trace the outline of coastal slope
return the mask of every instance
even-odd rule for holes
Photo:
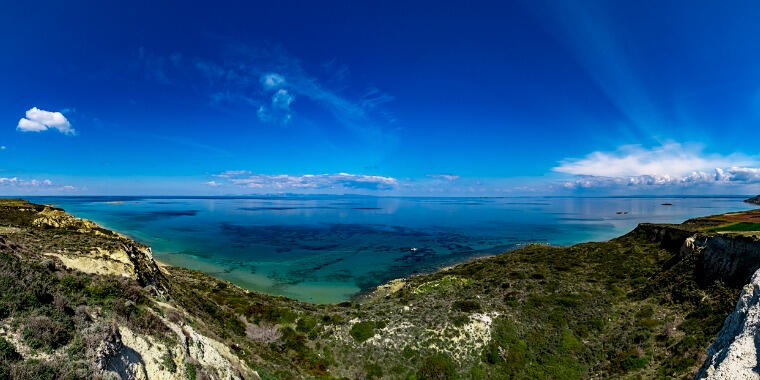
[[[0,378],[82,378],[119,376],[123,378],[224,378],[259,379],[342,378],[436,379],[457,378],[576,378],[695,377],[705,361],[707,350],[760,262],[746,253],[759,254],[753,243],[760,211],[752,211],[695,219],[679,225],[643,224],[630,233],[610,241],[562,247],[532,245],[500,255],[475,260],[433,273],[395,280],[350,302],[334,305],[315,305],[245,290],[196,271],[162,265],[153,260],[150,248],[52,207],[15,200],[0,200],[0,278],[4,291],[0,298]]]

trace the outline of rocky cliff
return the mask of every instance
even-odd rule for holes
[[[758,205],[760,205],[760,195],[753,197],[746,200],[744,201],[746,202]]]
[[[714,342],[710,345],[707,351],[707,358],[696,378],[701,379],[729,380],[748,379],[760,379],[758,368],[760,361],[760,313],[760,270],[752,276],[750,283],[744,286],[734,311],[727,317],[723,326]]]
[[[683,254],[697,255],[699,259],[697,268],[699,280],[703,283],[708,283],[718,280],[733,286],[741,286],[750,282],[751,277],[760,266],[760,238],[753,234],[728,233],[720,234],[697,233],[686,239],[682,248]]]
[[[179,316],[188,313],[181,306],[171,303],[172,289],[168,270],[162,270],[154,260],[150,249],[125,237],[102,228],[93,222],[68,215],[62,210],[15,200],[0,200],[0,282],[3,286],[3,293],[0,297],[0,379],[65,378],[175,379],[196,378],[229,379],[255,379],[259,376],[223,343],[197,331],[198,325]]]

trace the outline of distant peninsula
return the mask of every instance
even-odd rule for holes
[[[760,195],[757,195],[757,196],[750,198],[746,200],[745,201],[745,202],[753,204],[760,205]]]

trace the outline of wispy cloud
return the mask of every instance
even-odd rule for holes
[[[273,94],[272,99],[272,107],[285,110],[289,110],[291,104],[295,99],[295,97],[289,94],[287,90],[283,89],[279,89]]]
[[[285,84],[285,78],[279,74],[273,73],[266,73],[261,76],[260,81],[262,85],[265,89],[276,89],[280,87]]]
[[[686,146],[675,142],[648,149],[638,145],[623,146],[612,152],[593,152],[582,158],[573,158],[564,160],[552,171],[575,175],[575,179],[564,183],[565,188],[580,188],[630,186],[668,186],[672,185],[687,186],[709,184],[745,184],[760,183],[760,169],[756,168],[759,164],[756,158],[738,154],[724,155],[704,153],[699,146]]]
[[[56,194],[63,194],[81,191],[82,189],[74,186],[57,184],[49,179],[28,179],[16,177],[0,177],[0,194],[13,195],[33,195]]]
[[[262,191],[276,191],[280,192],[287,191],[330,190],[376,190],[381,191],[393,189],[399,185],[399,181],[392,177],[339,173],[335,174],[275,175],[254,174],[247,171],[236,170],[219,173],[215,177],[225,179],[227,184]],[[214,183],[220,185],[215,181],[209,181]]]
[[[160,83],[182,86],[192,83],[188,90],[201,93],[215,108],[230,105],[250,107],[261,123],[297,126],[301,122],[324,127],[341,126],[367,145],[368,149],[383,151],[397,143],[395,134],[397,118],[386,106],[394,97],[370,85],[357,86],[347,82],[348,67],[334,61],[318,67],[317,74],[311,72],[297,59],[278,46],[264,45],[257,46],[229,43],[222,47],[223,51],[213,57],[191,56],[175,53],[169,56],[158,56],[142,48],[138,51],[140,66],[147,77]],[[320,109],[332,117],[334,122],[325,124]],[[182,81],[171,81],[174,77],[186,79]]]
[[[21,118],[16,126],[17,130],[24,132],[42,132],[50,129],[54,129],[64,134],[70,135],[74,135],[75,131],[65,116],[60,112],[54,112],[42,110],[36,107],[34,107],[26,111],[25,118]]]
[[[228,170],[214,175],[215,177],[224,178],[229,178],[251,174],[251,172],[246,170]]]
[[[58,185],[49,179],[23,179],[16,177],[0,177],[0,187],[34,188],[54,188],[64,190],[73,190],[75,187],[67,185],[64,186]]]
[[[260,120],[264,122],[279,122],[285,124],[289,123],[292,119],[293,115],[291,108],[291,104],[295,101],[295,96],[291,95],[286,89],[280,88],[273,93],[271,97],[271,105],[260,105],[257,111],[257,115]]]
[[[454,181],[460,178],[459,176],[448,174],[427,174],[426,176],[430,178],[435,179],[447,181]]]
[[[338,75],[327,75],[327,80],[323,81],[306,70],[298,59],[291,56],[281,48],[269,48],[238,45],[229,45],[227,58],[223,61],[219,61],[197,58],[193,67],[205,77],[212,99],[216,103],[225,101],[236,102],[253,106],[260,121],[282,123],[296,120],[296,112],[301,102],[309,102],[329,112],[339,124],[366,140],[382,144],[388,142],[389,136],[385,126],[396,121],[393,115],[382,106],[393,100],[392,96],[374,87],[350,93],[344,83],[335,88],[335,80],[342,81],[347,70],[344,65],[333,64],[322,67],[326,70],[339,71]]]

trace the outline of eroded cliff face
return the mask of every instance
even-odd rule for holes
[[[707,234],[699,233],[686,239],[681,250],[686,254],[695,254],[699,258],[697,270],[700,281],[707,283],[718,280],[734,286],[740,286],[748,283],[755,272],[760,266],[760,238],[751,234],[729,233],[713,233]]]
[[[153,258],[151,248],[140,244],[122,235],[103,228],[91,221],[75,217],[61,210],[45,206],[42,210],[37,212],[30,225],[40,228],[73,230],[82,234],[94,234],[110,240],[113,244],[111,249],[97,246],[87,250],[69,250],[53,252],[42,252],[47,256],[57,258],[68,268],[92,274],[125,276],[136,280],[143,286],[151,286],[160,294],[165,293],[168,289],[169,284],[164,274]]]
[[[760,379],[758,368],[760,361],[760,310],[760,271],[754,273],[750,282],[743,289],[733,313],[727,318],[723,327],[715,340],[709,347],[707,351],[708,356],[702,368],[696,377],[700,379],[718,379],[722,380],[749,379]]]
[[[176,338],[170,341],[163,340],[137,332],[124,325],[106,328],[103,340],[96,353],[98,368],[101,376],[128,379],[146,380],[151,379],[184,379],[191,377],[188,373],[203,369],[205,375],[215,379],[239,380],[244,379],[259,379],[258,374],[239,359],[222,343],[198,333],[190,325],[182,325],[163,319],[164,324],[169,327]]]
[[[642,234],[647,240],[658,243],[663,248],[672,252],[678,252],[683,245],[685,240],[694,234],[695,230],[686,227],[682,225],[670,225],[658,224],[642,223],[635,229],[633,233]]]

